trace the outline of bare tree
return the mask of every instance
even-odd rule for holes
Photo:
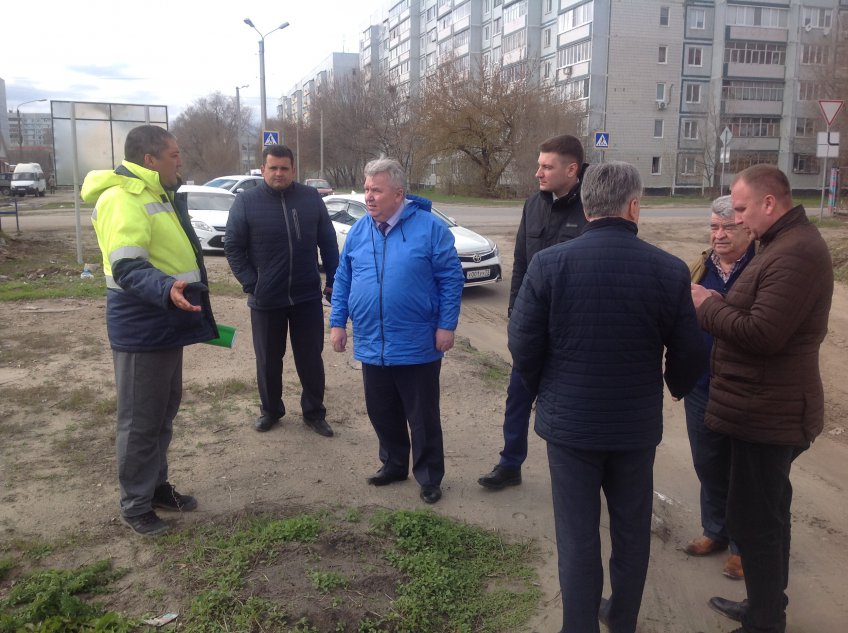
[[[498,196],[501,177],[517,157],[523,161],[535,160],[534,149],[545,136],[576,129],[574,110],[558,98],[553,90],[540,85],[530,67],[503,69],[504,68],[464,70],[457,62],[444,63],[425,83],[416,113],[419,127],[427,132],[423,137],[423,148],[427,155],[438,160],[450,160],[458,153],[472,166],[474,175],[469,187],[470,191],[487,196]],[[452,172],[462,171],[453,167]]]
[[[237,113],[234,99],[219,92],[215,92],[194,102],[182,113],[175,120],[171,130],[177,138],[181,149],[184,175],[197,182],[204,182],[219,175],[240,171],[239,142],[238,138],[239,118],[245,113]]]

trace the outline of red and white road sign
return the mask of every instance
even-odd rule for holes
[[[837,116],[844,106],[844,100],[818,100],[822,113],[828,127],[830,127]]]

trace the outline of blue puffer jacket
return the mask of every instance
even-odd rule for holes
[[[281,193],[263,182],[255,188],[239,193],[230,210],[226,229],[225,254],[233,272],[247,294],[249,307],[258,310],[273,310],[321,298],[317,251],[321,253],[321,261],[325,270],[327,286],[332,287],[338,260],[338,246],[334,230],[322,198],[315,188],[294,182]]]
[[[530,391],[538,394],[535,429],[544,440],[584,450],[635,450],[656,446],[662,438],[663,377],[672,395],[680,398],[693,387],[702,369],[703,343],[691,298],[688,268],[681,260],[637,238],[635,224],[622,218],[600,218],[589,223],[580,237],[540,252],[533,258],[515,303],[508,330],[514,366]]]
[[[369,215],[356,222],[348,233],[335,279],[330,320],[330,327],[345,327],[349,317],[353,323],[354,357],[362,362],[375,365],[407,365],[428,363],[440,359],[444,354],[435,348],[435,329],[455,330],[458,323],[464,278],[452,235],[444,222],[430,212],[431,201],[415,196],[407,196],[406,205],[396,226],[384,238]]]

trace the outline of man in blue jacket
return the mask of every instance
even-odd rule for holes
[[[316,250],[320,253],[326,276],[325,296],[330,299],[338,260],[338,248],[335,233],[324,203],[316,189],[295,182],[294,154],[286,145],[274,145],[264,148],[262,171],[264,182],[252,189],[239,193],[230,210],[226,232],[225,253],[231,269],[248,296],[261,407],[260,416],[253,425],[257,431],[264,432],[272,428],[287,412],[283,402],[282,376],[287,334],[289,333],[296,370],[302,387],[301,408],[305,423],[318,434],[329,437],[334,434],[326,419],[326,409],[324,405],[325,373],[322,356],[324,331],[321,283]]]
[[[180,151],[174,136],[160,126],[144,125],[132,129],[126,137],[124,162],[114,170],[90,171],[81,188],[82,199],[95,205],[92,220],[102,254],[107,291],[106,314],[108,336],[113,353],[117,398],[117,428],[116,437],[121,521],[139,535],[155,536],[168,532],[168,524],[160,519],[153,508],[182,512],[196,509],[196,498],[178,493],[168,481],[168,451],[181,398],[183,347],[215,338],[218,330],[212,313],[200,244],[191,226],[185,199],[174,194],[179,186]]]
[[[367,480],[370,485],[381,486],[407,479],[411,446],[413,475],[421,487],[420,496],[427,503],[436,503],[442,496],[440,484],[444,475],[444,456],[439,403],[439,380],[442,356],[454,345],[454,331],[458,323],[464,278],[452,235],[445,223],[430,212],[431,202],[405,193],[405,175],[400,164],[392,159],[377,159],[365,165],[365,200],[369,215],[360,219],[348,233],[335,281],[330,321],[332,346],[337,353],[346,350],[348,318],[353,322],[354,357],[362,363],[366,409],[378,438],[381,468]]]
[[[597,633],[599,617],[613,633],[634,633],[649,561],[653,489],[652,471],[656,447],[662,436],[663,377],[673,397],[682,398],[695,384],[703,365],[703,343],[690,294],[688,268],[681,260],[637,238],[642,183],[634,165],[612,162],[589,167],[584,177],[581,194],[588,224],[580,237],[539,252],[531,262],[517,298],[508,328],[508,341],[514,367],[537,400],[535,431],[546,441],[553,494],[563,613],[563,632]],[[600,535],[601,489],[607,500],[612,548],[610,563],[611,596],[602,603],[603,573]]]

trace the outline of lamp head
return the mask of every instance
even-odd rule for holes
[[[252,28],[256,28],[254,24],[250,18],[246,18],[243,20],[245,24],[246,24]]]

